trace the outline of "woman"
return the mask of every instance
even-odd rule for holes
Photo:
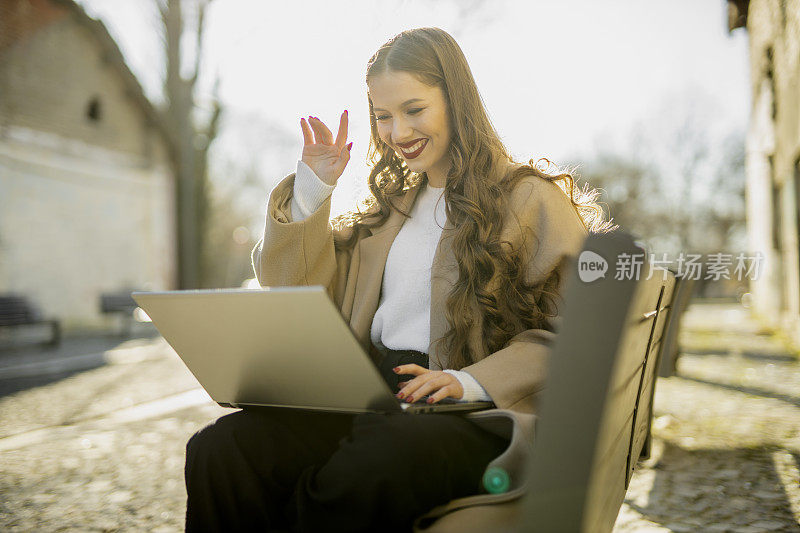
[[[300,119],[305,147],[296,172],[283,179],[270,195],[264,237],[253,251],[253,265],[261,285],[324,285],[359,339],[403,401],[491,400],[497,408],[467,415],[354,415],[249,409],[223,417],[196,434],[187,445],[187,530],[250,529],[313,531],[410,531],[414,520],[427,512],[431,521],[457,507],[517,499],[523,486],[518,471],[524,460],[554,324],[565,258],[577,254],[588,232],[613,229],[595,202],[597,191],[577,190],[569,172],[549,176],[532,164],[514,163],[493,129],[462,51],[450,35],[437,27],[403,31],[382,46],[370,60],[366,74],[371,130],[369,187],[372,197],[356,210],[329,221],[331,193],[348,162],[352,143],[347,143],[348,112],[342,113],[336,137],[318,118]],[[488,465],[504,467],[512,477],[506,494],[462,499],[482,492],[481,479]]]

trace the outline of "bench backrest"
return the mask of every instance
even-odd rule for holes
[[[22,296],[12,295],[0,295],[0,325],[9,326],[15,325],[28,324],[36,320],[37,314],[28,300]]]
[[[665,329],[659,368],[658,373],[660,377],[670,377],[675,373],[679,349],[678,339],[679,340],[680,323],[684,312],[687,308],[697,285],[696,280],[692,278],[683,277],[677,279],[674,294],[673,301],[668,322]]]
[[[129,291],[119,293],[106,293],[100,295],[100,303],[101,311],[104,313],[123,311],[133,311],[137,306]]]
[[[653,394],[661,342],[675,285],[675,275],[664,269],[656,269],[650,279],[646,255],[626,233],[589,235],[584,248],[602,256],[609,263],[605,277],[589,282],[581,281],[575,264],[565,284],[563,321],[552,350],[547,388],[544,392],[537,422],[532,459],[527,472],[530,487],[523,501],[523,531],[612,531],[634,467],[641,454],[651,423]],[[618,259],[625,254],[644,260],[637,279],[615,279]]]

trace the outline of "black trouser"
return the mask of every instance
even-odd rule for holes
[[[220,418],[194,435],[188,442],[185,474],[188,493],[186,531],[382,531],[410,531],[414,519],[430,509],[452,499],[481,492],[481,476],[487,464],[507,447],[508,441],[483,430],[460,414],[341,414],[273,408],[249,408]],[[397,364],[379,365],[386,378],[397,379],[383,370]],[[387,355],[405,363],[398,351]]]

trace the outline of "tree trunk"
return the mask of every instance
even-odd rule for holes
[[[198,132],[193,119],[195,106],[194,93],[201,63],[204,16],[208,1],[199,3],[197,14],[197,55],[194,62],[194,72],[187,78],[181,75],[183,57],[181,41],[185,28],[181,0],[168,0],[159,6],[164,30],[166,62],[166,74],[164,82],[164,91],[169,104],[165,112],[165,119],[173,147],[173,166],[177,186],[178,254],[179,289],[197,289],[202,285],[203,241],[208,203],[206,181],[208,147],[216,135],[221,109],[218,100],[214,102],[212,115],[204,131],[205,141],[202,147],[197,147]]]

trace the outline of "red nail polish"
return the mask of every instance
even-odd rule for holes
[[[348,150],[351,150],[353,143],[354,142],[350,142],[347,146]]]
[[[434,401],[435,400],[431,397],[430,397],[425,401],[429,404],[433,403]]]
[[[409,403],[412,403],[414,401],[413,396],[407,396],[409,397],[405,400]]]
[[[393,370],[395,372],[397,372],[401,369],[398,367],[394,367]]]

